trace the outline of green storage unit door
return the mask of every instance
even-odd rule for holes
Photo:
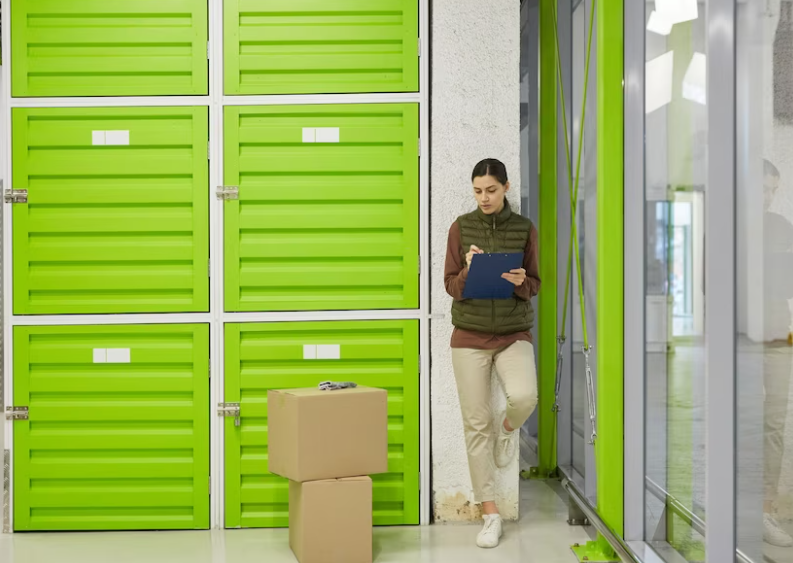
[[[321,106],[226,107],[225,114],[225,184],[239,187],[239,199],[225,202],[225,303],[227,311],[272,311],[398,309],[418,308],[419,211],[418,104],[353,105]]]
[[[28,190],[28,203],[13,204],[13,244],[14,314],[46,314],[200,312],[209,310],[208,249],[208,108],[81,108],[77,109],[13,109],[13,188]]]
[[[418,13],[418,0],[224,0],[225,93],[231,95],[415,92],[419,90]]]
[[[14,327],[14,406],[29,407],[29,420],[14,421],[14,529],[20,531],[207,529],[209,525],[209,331],[207,325],[146,325],[142,326],[76,326]]]
[[[374,475],[374,524],[379,525],[419,524],[419,332],[418,321],[357,321],[339,322],[248,324],[227,324],[225,332],[225,402],[241,402],[241,426],[236,427],[233,418],[225,418],[225,527],[282,527],[288,525],[288,481],[268,473],[267,390],[272,389],[314,387],[324,380],[353,381],[360,385],[383,388],[388,391],[389,437],[389,474]],[[337,359],[311,359],[315,354],[320,357]]]
[[[16,97],[202,95],[208,94],[208,64],[207,55],[208,23],[207,0],[14,0],[11,4],[12,78],[12,95]]]

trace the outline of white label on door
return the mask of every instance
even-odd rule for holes
[[[127,130],[115,130],[113,131],[105,131],[105,145],[130,145],[130,132]]]
[[[303,360],[313,360],[317,359],[317,345],[303,345]]]
[[[106,131],[92,131],[92,145],[106,145]]]
[[[130,363],[131,359],[130,349],[126,348],[120,348],[118,349],[107,349],[107,363]]]
[[[107,349],[93,349],[93,363],[107,363]]]
[[[336,360],[340,359],[340,345],[317,345],[317,359],[328,360]]]
[[[330,128],[316,128],[316,143],[340,143],[340,131],[338,127],[332,127]]]
[[[302,128],[302,139],[303,143],[312,143],[316,142],[316,128]]]

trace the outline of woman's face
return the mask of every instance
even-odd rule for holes
[[[475,178],[473,181],[474,194],[480,209],[487,215],[498,213],[503,209],[506,194],[509,189],[509,182],[502,184],[492,176],[488,175]]]

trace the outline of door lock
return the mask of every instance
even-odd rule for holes
[[[229,417],[234,417],[234,423],[235,427],[241,427],[240,408],[240,403],[218,403],[218,416]]]

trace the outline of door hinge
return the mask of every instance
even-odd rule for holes
[[[422,151],[421,143],[421,139],[419,137],[418,142],[418,156],[420,159]]]
[[[207,41],[207,60],[210,60],[210,43],[211,42]]]
[[[421,57],[422,47],[421,38],[419,37],[418,36],[417,41],[418,57]]]
[[[8,189],[4,191],[4,201],[11,204],[18,203],[28,203],[28,190],[26,189],[10,190]]]
[[[239,188],[236,186],[221,186],[217,188],[216,194],[218,199],[226,201],[227,200],[239,200]]]
[[[208,277],[211,277],[211,260],[208,260]]]
[[[208,477],[208,493],[211,497],[212,490],[211,489],[211,483],[212,483],[211,479],[211,475],[209,476]]]
[[[208,139],[207,146],[207,159],[210,160],[211,160],[211,143]]]
[[[8,406],[6,409],[6,420],[12,420],[10,421],[21,420],[29,420],[29,411],[28,407],[20,407]]]
[[[420,376],[421,374],[421,356],[419,353],[418,360],[418,372]]]
[[[418,274],[421,275],[421,257],[419,254],[418,259]]]

